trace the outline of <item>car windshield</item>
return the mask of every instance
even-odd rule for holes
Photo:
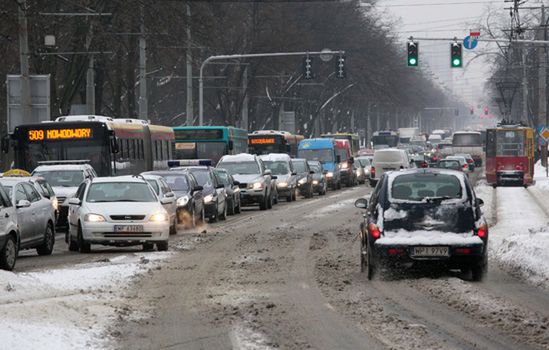
[[[309,164],[310,169],[316,173],[320,173],[322,172],[322,168],[320,164]]]
[[[159,194],[159,187],[157,181],[153,179],[149,179],[145,180],[149,183],[154,190],[157,195]]]
[[[305,163],[304,161],[293,161],[293,165],[294,169],[297,173],[302,173],[306,172],[306,168]]]
[[[289,173],[290,171],[288,162],[284,161],[264,161],[265,166],[269,169],[270,169],[273,175],[285,175]]]
[[[88,191],[86,201],[91,203],[108,202],[156,202],[156,198],[151,189],[146,183],[138,182],[106,182],[104,183],[92,183]]]
[[[454,169],[458,169],[460,168],[460,164],[459,161],[455,160],[441,160],[443,161],[439,161],[437,165],[438,168]]]
[[[83,171],[79,170],[60,170],[52,171],[37,171],[32,174],[34,176],[39,176],[44,178],[51,186],[58,187],[78,187],[84,180],[84,175]]]
[[[163,175],[163,177],[173,191],[187,191],[189,190],[189,186],[186,177],[182,175]],[[196,173],[195,176],[196,178]]]
[[[199,186],[206,187],[212,187],[213,182],[211,178],[211,176],[209,170],[195,169],[190,169],[189,172],[191,172],[195,177]]]
[[[299,150],[299,158],[303,158],[308,160],[311,161],[318,161],[326,163],[327,162],[332,162],[334,161],[333,150],[331,149],[313,149],[315,150],[307,149],[302,149],[304,150]]]
[[[242,162],[222,162],[218,164],[218,167],[226,170],[232,175],[244,175],[259,174],[260,172],[259,166],[256,162],[252,161],[246,161]]]
[[[363,167],[371,165],[370,160],[369,158],[357,158],[358,161],[361,166]]]
[[[381,162],[400,162],[402,161],[402,157],[400,152],[398,151],[379,151],[375,153],[374,158],[374,162],[380,163]]]

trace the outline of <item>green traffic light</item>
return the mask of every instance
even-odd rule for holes
[[[417,59],[415,58],[410,58],[409,61],[409,66],[416,66],[417,64]]]
[[[461,60],[457,58],[454,58],[452,61],[452,65],[455,67],[457,67],[461,66]]]

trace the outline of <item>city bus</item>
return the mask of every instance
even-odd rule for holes
[[[289,132],[272,130],[259,130],[248,134],[248,145],[250,153],[258,155],[273,153],[284,153],[289,154],[292,158],[297,156],[298,145],[300,141],[304,139],[304,135],[295,135]]]
[[[3,142],[3,151],[7,153],[10,146],[14,149],[14,168],[22,169],[31,172],[42,162],[55,161],[88,161],[99,176],[129,175],[138,174],[144,171],[168,169],[167,161],[172,157],[174,134],[172,128],[155,125],[151,125],[147,121],[134,119],[117,119],[103,116],[87,115],[57,117],[56,121],[20,125],[15,128],[13,133],[8,136],[7,142]]]
[[[246,130],[233,127],[219,126],[182,126],[173,128],[175,136],[175,150],[174,159],[211,159],[215,165],[222,156],[244,153],[248,153],[248,134]]]
[[[319,137],[324,138],[326,138],[341,139],[349,141],[351,153],[351,156],[357,156],[360,146],[360,141],[359,136],[358,134],[348,133],[337,133],[333,134],[329,133],[327,134],[323,134]]]
[[[534,133],[532,129],[518,124],[500,124],[495,128],[487,129],[486,134],[486,166],[485,170],[487,183],[494,187],[507,184],[512,184],[526,187],[534,183]]]
[[[377,149],[397,147],[399,143],[399,137],[397,132],[393,131],[375,131],[372,136],[372,148]]]

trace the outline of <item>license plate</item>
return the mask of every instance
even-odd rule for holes
[[[128,233],[143,232],[143,226],[141,225],[115,225],[114,227],[114,231],[118,233]]]
[[[412,256],[417,257],[448,257],[449,255],[449,248],[446,246],[421,246],[419,247],[413,247],[412,254]]]

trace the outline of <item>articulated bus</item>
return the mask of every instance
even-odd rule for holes
[[[175,136],[175,159],[211,159],[215,165],[223,155],[231,155],[248,152],[248,134],[246,130],[232,127],[220,126],[182,126],[173,128]]]
[[[138,174],[144,171],[167,169],[167,162],[172,156],[174,135],[172,128],[149,124],[145,121],[134,119],[117,119],[103,116],[83,115],[58,117],[55,121],[32,124],[26,124],[17,126],[9,137],[9,143],[3,142],[3,149],[6,153],[10,144],[14,151],[14,168],[23,169],[30,172],[42,161],[54,161],[87,160],[99,176],[129,175]]]
[[[494,187],[507,184],[512,184],[526,187],[534,183],[534,133],[532,129],[518,124],[514,125],[501,123],[495,128],[487,129],[486,136],[486,182]]]
[[[261,130],[248,134],[248,145],[250,153],[258,155],[273,153],[285,153],[296,158],[299,142],[304,139],[304,135],[295,135],[289,132],[272,130]]]
[[[348,140],[350,145],[351,151],[351,156],[357,156],[360,146],[360,141],[359,136],[358,134],[348,133],[337,133],[333,134],[329,133],[327,134],[323,134],[319,137],[324,138],[328,138],[339,139]]]

